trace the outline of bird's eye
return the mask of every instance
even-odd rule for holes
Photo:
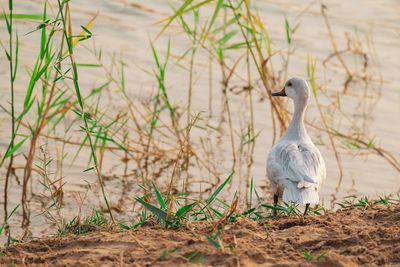
[[[291,87],[292,85],[292,83],[290,82],[288,82],[287,86]]]

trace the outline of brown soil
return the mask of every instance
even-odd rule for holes
[[[79,236],[73,235],[61,237],[38,239],[25,243],[14,245],[6,249],[0,257],[0,264],[13,263],[17,265],[44,266],[170,266],[183,265],[187,266],[201,264],[215,266],[372,266],[380,265],[400,266],[400,205],[376,206],[365,209],[344,210],[318,217],[287,217],[259,222],[240,220],[234,224],[226,226],[221,238],[224,249],[219,251],[209,243],[205,234],[210,231],[212,225],[203,226],[195,225],[189,230],[165,230],[158,226],[146,226],[134,231],[98,231]],[[303,253],[307,250],[315,259],[307,261]],[[316,261],[316,257],[322,253],[326,254]]]

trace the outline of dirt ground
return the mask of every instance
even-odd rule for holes
[[[14,245],[1,252],[0,265],[11,263],[21,266],[25,265],[34,266],[191,266],[199,265],[214,266],[379,266],[400,266],[400,205],[374,206],[365,210],[361,209],[344,210],[317,217],[287,217],[259,222],[255,222],[242,219],[235,223],[227,226],[221,236],[222,249],[217,249],[208,241],[206,237],[213,225],[191,225],[190,229],[174,230],[166,230],[158,226],[146,226],[134,231],[98,231],[79,236],[51,237]]]

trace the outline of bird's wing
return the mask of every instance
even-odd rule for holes
[[[282,167],[285,178],[290,180],[294,182],[305,182],[315,184],[320,184],[324,178],[325,166],[323,159],[317,148],[308,144],[302,144],[298,145],[294,143],[284,143],[279,151],[278,159]]]

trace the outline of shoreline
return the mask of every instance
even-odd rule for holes
[[[226,224],[220,232],[217,242],[210,241],[217,224],[212,222],[203,222],[189,223],[184,227],[174,230],[164,228],[158,224],[149,223],[135,230],[124,231],[100,228],[86,234],[77,235],[71,234],[59,237],[47,237],[13,245],[1,249],[0,264],[8,264],[36,266],[62,266],[66,265],[93,266],[192,266],[200,265],[213,266],[282,266],[328,266],[393,265],[400,264],[400,204],[379,205],[362,208],[344,209],[318,216],[287,216],[258,221],[242,218],[233,223]]]

